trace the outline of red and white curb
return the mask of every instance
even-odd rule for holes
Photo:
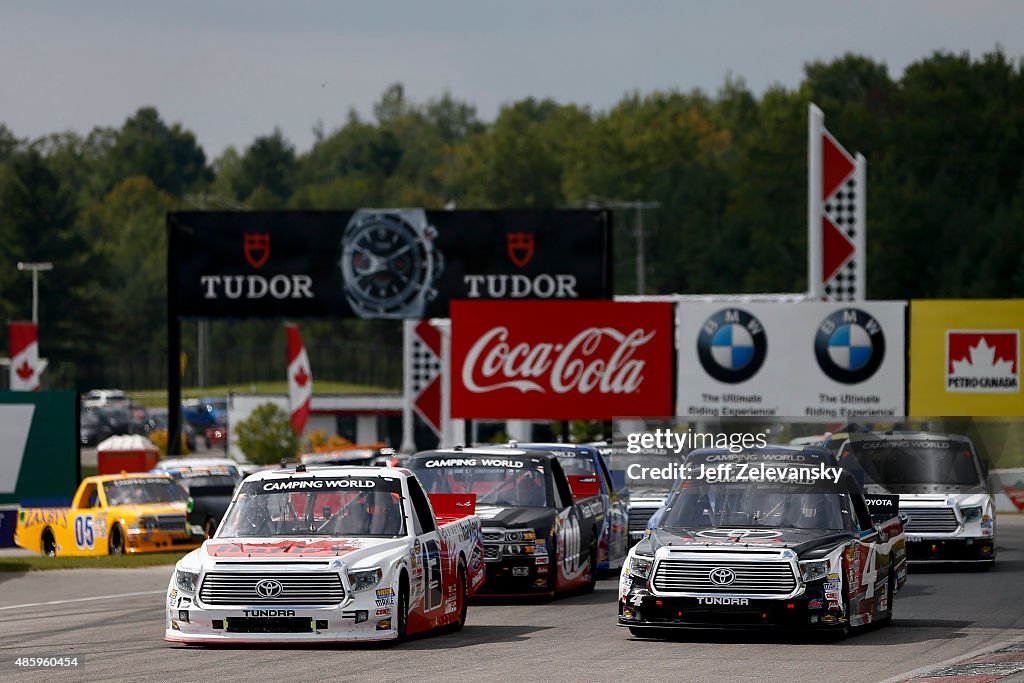
[[[989,683],[1016,674],[1024,672],[1024,640],[976,654],[970,654],[942,665],[917,670],[890,680],[900,683]]]

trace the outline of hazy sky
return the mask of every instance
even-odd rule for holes
[[[941,49],[977,57],[999,45],[1015,60],[1024,54],[1024,2],[1017,0],[814,0],[683,0],[667,1],[541,0],[362,0],[358,2],[297,0],[0,0],[0,120],[18,136],[31,138],[69,128],[84,134],[96,126],[119,126],[142,105],[155,105],[166,122],[179,122],[195,134],[211,159],[231,144],[241,149],[278,126],[300,152],[309,149],[317,121],[329,132],[342,125],[350,107],[366,117],[387,85],[401,81],[413,102],[422,103],[449,90],[455,98],[475,104],[482,119],[492,121],[501,106],[529,96],[608,109],[626,92],[701,88],[713,95],[729,73],[743,78],[757,95],[776,82],[793,89],[802,79],[804,62],[831,59],[851,50],[887,64],[891,78],[898,78],[906,65]]]

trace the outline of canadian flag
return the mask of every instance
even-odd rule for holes
[[[288,376],[290,415],[293,431],[298,435],[302,434],[309,417],[312,393],[312,378],[308,356],[304,346],[297,326],[293,324],[287,324],[288,364]]]
[[[40,389],[40,364],[38,350],[37,326],[30,322],[9,322],[10,346],[10,390],[15,391],[36,391]]]

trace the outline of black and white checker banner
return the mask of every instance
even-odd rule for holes
[[[858,257],[862,256],[856,246],[859,242],[859,233],[862,228],[859,224],[858,200],[859,196],[855,171],[824,204],[823,209],[824,213],[834,224],[855,246],[853,256],[837,270],[833,277],[824,283],[824,292],[827,299],[835,301],[853,301],[863,299],[862,290],[863,284],[858,279],[857,265]]]

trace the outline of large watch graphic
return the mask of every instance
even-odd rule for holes
[[[435,248],[436,229],[428,224],[425,209],[360,209],[353,214],[343,233],[339,262],[345,295],[354,313],[362,319],[396,319],[425,317],[426,306],[438,295],[433,285],[443,269],[443,257]]]

